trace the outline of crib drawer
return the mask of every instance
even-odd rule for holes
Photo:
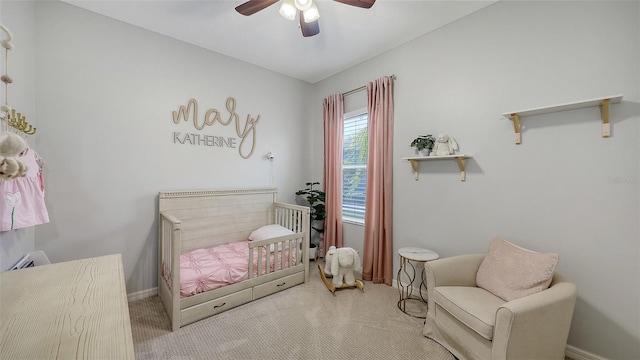
[[[284,290],[304,282],[304,272],[300,272],[286,277],[255,286],[253,294],[255,299],[256,299],[275,293],[279,291]]]
[[[252,301],[252,289],[250,288],[215,299],[181,310],[181,325],[185,325],[232,308],[246,303]]]

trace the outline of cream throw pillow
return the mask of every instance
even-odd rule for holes
[[[294,233],[293,231],[278,224],[272,224],[263,226],[255,230],[249,235],[248,240],[251,241],[259,241],[272,239],[277,237],[289,235]],[[269,249],[270,252],[275,252],[275,244],[270,244]],[[281,251],[283,246],[282,242],[278,242],[277,250]]]
[[[479,268],[476,277],[476,285],[507,301],[512,300],[545,290],[549,287],[559,258],[557,254],[536,252],[522,248],[498,237],[494,237],[491,242],[489,254],[485,257]]]
[[[255,230],[249,235],[248,240],[251,241],[259,241],[287,235],[294,234],[293,231],[282,226],[277,224],[272,224],[270,225],[266,225],[259,228]]]

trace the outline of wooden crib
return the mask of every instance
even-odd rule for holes
[[[308,281],[309,275],[309,207],[281,203],[277,202],[277,189],[238,189],[231,190],[175,191],[159,193],[158,293],[170,318],[173,332],[185,325],[257,299]],[[293,234],[260,241],[249,242],[248,276],[246,280],[187,297],[180,297],[180,255],[191,251],[246,240],[253,230],[268,224],[278,224],[293,231]],[[275,259],[286,258],[294,261],[276,261],[263,254],[270,251],[278,253]]]

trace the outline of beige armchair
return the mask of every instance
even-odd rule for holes
[[[549,288],[540,292],[509,301],[504,300],[481,288],[476,286],[476,273],[486,254],[473,254],[440,259],[425,264],[428,301],[428,311],[423,334],[441,344],[460,360],[469,359],[497,360],[498,359],[523,360],[546,359],[564,359],[566,343],[572,318],[577,293],[576,286],[556,273]]]

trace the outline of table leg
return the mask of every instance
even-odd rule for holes
[[[429,302],[428,301],[423,294],[422,288],[423,289],[424,287],[424,294],[427,294],[426,277],[426,272],[424,266],[423,267],[422,272],[422,276],[421,283],[419,288],[420,296],[425,303]],[[426,263],[422,264],[425,265],[426,265]]]
[[[413,287],[416,277],[416,270],[413,264],[407,259],[400,256],[400,268],[397,274],[397,284],[400,298],[397,304],[398,308],[403,312],[409,315],[420,318],[424,318],[424,317],[411,314],[406,311],[406,302],[410,300],[420,300],[425,301],[421,290],[424,283],[424,275],[421,276],[421,286],[417,289],[421,292],[420,297],[413,296]],[[410,281],[404,286],[402,281],[404,273],[404,277]],[[408,271],[409,267],[411,268],[411,272]]]

